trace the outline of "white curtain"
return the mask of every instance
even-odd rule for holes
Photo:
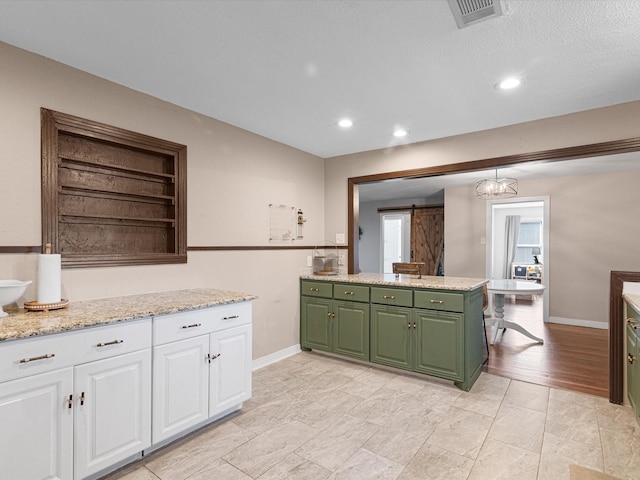
[[[511,274],[512,264],[515,258],[518,240],[520,221],[520,215],[508,215],[505,219],[505,257],[503,274],[502,278],[507,279],[511,278]]]

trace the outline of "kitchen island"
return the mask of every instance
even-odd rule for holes
[[[473,278],[424,276],[420,278],[410,275],[378,274],[365,273],[333,276],[300,275],[300,342],[302,350],[315,350],[329,352],[347,357],[447,379],[463,390],[468,391],[480,374],[483,361],[482,287],[488,280]]]
[[[248,294],[210,289],[192,289],[73,302],[66,309],[30,313],[16,308],[6,309],[10,316],[0,319],[0,440],[0,463],[3,467],[3,477],[19,480],[54,478],[68,480],[94,479],[240,408],[251,395],[252,300],[258,297]]]

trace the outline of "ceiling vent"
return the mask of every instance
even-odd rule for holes
[[[500,0],[448,0],[451,9],[459,29],[470,25],[488,18],[500,16],[502,12],[500,4]]]

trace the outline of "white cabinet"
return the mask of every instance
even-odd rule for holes
[[[52,480],[71,479],[73,474],[73,410],[69,407],[68,398],[73,390],[73,369],[69,367],[0,384],[0,461],[2,478],[17,480]]]
[[[243,402],[251,397],[251,363],[252,329],[250,324],[224,330],[211,334],[211,345],[210,350],[216,358],[211,360],[209,410],[210,417],[215,415]]]
[[[243,402],[251,397],[251,349],[252,341],[251,304],[247,302],[163,316],[154,317],[154,364],[152,432],[154,445],[217,416],[240,408]]]
[[[251,302],[243,302],[89,328],[4,342],[0,343],[0,479],[21,480],[77,480],[97,478],[161,442],[221,417],[240,407],[251,395],[251,349],[252,343]]]
[[[150,446],[151,429],[151,319],[145,319],[126,323],[14,341],[2,346],[0,351],[0,462],[3,478],[15,480],[79,480],[124,460]]]
[[[81,365],[75,368],[75,391],[80,393],[75,405],[75,478],[81,479],[107,468],[114,464],[143,450],[151,445],[151,349],[135,352]]]
[[[170,343],[154,348],[154,374],[153,442],[156,443],[208,419],[208,388],[209,366],[205,359],[209,351],[209,335],[202,335],[197,337]]]

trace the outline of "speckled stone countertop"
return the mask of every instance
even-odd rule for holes
[[[444,276],[422,276],[422,278],[418,278],[412,275],[401,274],[397,277],[393,274],[361,273],[359,274],[337,275],[328,276],[320,275],[300,275],[301,279],[350,283],[354,283],[374,285],[401,286],[416,288],[435,289],[465,291],[473,291],[489,281],[487,279]]]
[[[624,295],[623,293],[623,298],[638,312],[640,312],[640,294],[633,294],[625,293]]]
[[[9,315],[0,319],[0,342],[41,335],[51,334],[88,327],[122,322],[146,317],[173,313],[253,300],[258,296],[242,293],[205,288],[201,288],[126,296],[71,302],[67,308],[45,312],[32,312],[14,306],[4,308]]]

